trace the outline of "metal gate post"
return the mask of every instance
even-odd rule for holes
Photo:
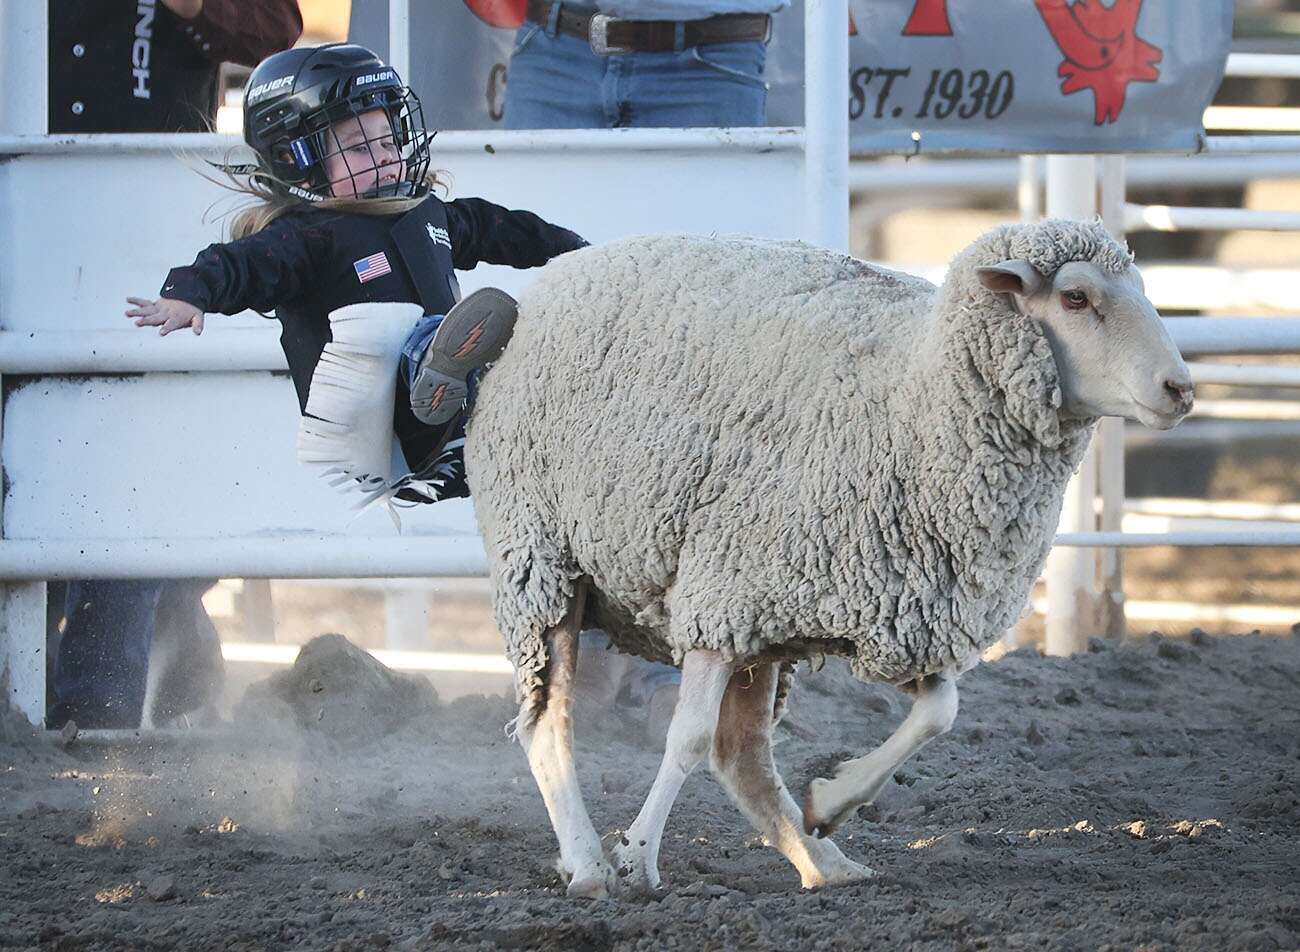
[[[1124,420],[1108,416],[1100,422],[1096,442],[1098,449],[1098,476],[1100,492],[1100,532],[1121,532],[1126,494],[1125,475]],[[1100,591],[1098,630],[1110,637],[1123,637],[1126,632],[1125,599],[1123,576],[1123,553],[1119,547],[1104,547],[1098,551]],[[1125,158],[1121,155],[1101,156],[1101,205],[1103,222],[1112,234],[1121,239],[1125,236],[1124,213],[1126,185],[1125,180]]]
[[[48,128],[48,91],[47,86],[48,52],[47,4],[40,2],[10,2],[0,2],[0,90],[0,133],[7,135],[45,135]]]
[[[48,59],[47,4],[34,2],[0,2],[0,132],[7,135],[44,135],[48,127],[47,63]],[[8,702],[37,725],[43,724],[45,704],[46,584],[42,581],[13,582],[0,579],[0,689],[4,690],[0,704]],[[4,546],[3,515],[0,511],[0,546]],[[5,404],[0,395],[0,430]],[[0,328],[6,316],[0,315]]]
[[[1047,590],[1046,653],[1050,655],[1068,655],[1084,649],[1094,625],[1095,552],[1089,548],[1057,546],[1050,552],[1045,571]],[[1049,217],[1089,219],[1097,214],[1097,178],[1095,157],[1090,155],[1050,155],[1046,163],[1046,209]],[[1081,466],[1067,487],[1059,527],[1061,532],[1089,532],[1095,530],[1096,463],[1091,446]]]
[[[832,250],[847,252],[849,240],[848,145],[848,126],[847,85],[849,73],[848,32],[845,25],[849,18],[847,0],[805,0],[805,155],[804,170],[805,192],[805,238],[812,243]]]
[[[36,726],[43,725],[45,713],[46,669],[46,584],[42,581],[15,582],[0,579],[0,688],[3,692],[0,705],[7,703],[22,713]],[[0,546],[5,545],[3,526],[3,499],[0,495]],[[0,395],[0,451],[3,447],[2,437],[4,402]],[[3,394],[3,379],[0,377],[0,394]]]
[[[389,40],[388,65],[395,70],[403,83],[410,84],[414,81],[410,68],[410,0],[388,0],[389,24]]]
[[[1042,171],[1042,157],[1035,155],[1022,155],[1019,159],[1017,198],[1021,222],[1032,222],[1042,217],[1041,183]]]

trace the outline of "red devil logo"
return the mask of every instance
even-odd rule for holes
[[[482,21],[493,27],[516,28],[523,24],[527,0],[465,0],[467,7]]]
[[[1155,82],[1160,74],[1154,65],[1162,60],[1162,50],[1135,36],[1136,23],[1143,0],[1117,0],[1109,10],[1098,0],[1080,0],[1071,6],[1064,0],[1034,0],[1050,32],[1066,59],[1058,67],[1058,75],[1065,78],[1061,88],[1064,96],[1091,87],[1095,97],[1095,125],[1113,122],[1119,117],[1125,101],[1127,84],[1134,81]]]

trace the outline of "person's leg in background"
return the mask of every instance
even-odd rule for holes
[[[609,60],[594,55],[588,43],[575,37],[557,33],[550,27],[526,21],[518,31],[508,70],[504,109],[504,125],[508,129],[607,128],[619,124],[616,110],[612,116],[606,103],[614,78],[608,75]]]
[[[746,127],[765,125],[767,86],[764,76],[767,50],[764,42],[753,40],[693,47],[674,52],[634,54],[628,58],[622,90],[624,126],[645,128]]]
[[[542,26],[528,22],[519,30],[508,73],[504,121],[508,129],[605,128],[623,127],[668,128],[764,126],[767,86],[764,76],[766,45],[755,40],[688,48],[675,52],[596,55],[585,41],[562,34],[550,36]]]
[[[65,625],[54,668],[53,705],[48,714],[46,726],[57,729],[70,719],[86,729],[138,728],[144,699],[156,610],[164,582],[160,580],[93,580],[68,582],[65,603]]]
[[[163,726],[173,719],[196,712],[209,719],[214,717],[225,678],[225,671],[219,635],[202,602],[203,595],[216,584],[217,579],[186,579],[167,582],[162,588],[156,608],[151,660],[156,669],[148,680],[154,684],[154,691],[145,698],[153,710],[148,711],[152,726]]]
[[[45,707],[48,715],[56,703],[55,692],[55,668],[62,639],[65,622],[65,605],[68,582],[52,580],[47,582],[46,591],[47,598],[46,613],[46,658]]]

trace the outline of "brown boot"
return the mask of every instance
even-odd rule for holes
[[[470,294],[449,310],[420,359],[410,393],[412,412],[422,423],[440,425],[452,419],[460,409],[468,394],[468,375],[497,358],[503,351],[512,333],[517,313],[517,303],[509,294],[494,288],[484,288]]]

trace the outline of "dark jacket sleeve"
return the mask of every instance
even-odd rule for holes
[[[302,33],[303,23],[297,0],[205,0],[201,12],[192,20],[184,21],[186,32],[206,57],[214,64],[229,61],[252,67],[273,53],[291,48]]]
[[[327,260],[327,233],[306,227],[302,221],[287,216],[277,220],[261,231],[233,242],[211,245],[199,254],[192,265],[170,270],[159,296],[185,301],[207,312],[234,314],[249,308],[264,313],[273,310],[278,304],[295,299],[311,286],[318,267]]]
[[[446,205],[455,269],[470,270],[480,263],[509,265],[518,268],[536,267],[544,264],[557,255],[586,246],[587,242],[574,232],[549,223],[530,212],[509,210],[480,199],[455,200]]]

